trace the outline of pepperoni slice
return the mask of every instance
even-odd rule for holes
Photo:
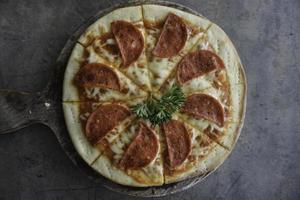
[[[209,95],[203,94],[195,94],[188,97],[187,97],[186,101],[181,110],[182,112],[199,119],[203,118],[211,121],[215,123],[219,126],[222,127],[224,126],[224,110],[222,106],[217,99]]]
[[[170,120],[162,125],[163,130],[166,138],[167,148],[167,160],[169,161],[169,165],[172,169],[173,168],[181,164],[186,160],[189,155],[191,151],[191,139],[188,133],[188,131],[182,122],[175,120]]]
[[[107,105],[102,105],[95,111],[90,115],[87,121],[86,128],[86,134],[87,138],[92,145],[93,143],[93,145],[97,143],[109,132],[122,121],[126,119],[126,118],[130,116],[130,110],[126,107],[121,105],[115,104],[105,104]]]
[[[129,146],[123,156],[120,162],[120,167],[126,169],[139,169],[146,166],[152,162],[155,158],[158,152],[159,147],[158,144],[158,140],[155,134],[146,124],[141,122],[139,125],[139,127],[137,135],[130,145]]]
[[[112,22],[112,31],[115,38],[123,60],[122,66],[126,68],[127,67],[139,58],[144,48],[144,41],[142,33],[131,23],[126,21],[120,20]]]
[[[169,13],[165,22],[162,30],[156,45],[152,52],[155,56],[163,58],[169,58],[173,56],[177,55],[184,46],[187,40],[188,33],[188,29],[186,25],[181,18],[176,15],[172,13]]]
[[[199,50],[188,54],[182,59],[178,65],[177,70],[177,79],[180,84],[182,84],[190,80],[208,73],[216,69],[222,69],[224,68],[224,64],[221,58],[217,55],[210,51],[206,50]]]
[[[116,90],[120,91],[121,87],[119,79],[117,74],[109,67],[103,64],[99,63],[89,63],[91,64],[87,64],[80,68],[78,72],[75,77],[75,84],[81,87],[100,87],[100,88]]]

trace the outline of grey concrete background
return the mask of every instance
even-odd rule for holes
[[[300,0],[294,0],[208,0],[180,0],[176,1],[194,9],[218,24],[226,31],[236,45],[246,69],[248,81],[248,102],[246,119],[243,131],[235,149],[227,161],[212,175],[203,182],[187,191],[163,198],[168,199],[300,199],[300,60]],[[82,22],[99,10],[123,1],[95,0],[82,1],[78,0],[51,0],[31,1],[0,0],[0,88],[6,88],[34,92],[43,89],[49,79],[49,74],[61,49],[68,38]],[[0,200],[23,199],[111,199],[132,199],[129,197],[114,193],[92,182],[74,166],[64,153],[50,130],[46,127],[39,125],[35,125],[16,132],[16,134],[0,135]]]

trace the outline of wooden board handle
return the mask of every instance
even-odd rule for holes
[[[30,93],[22,92],[7,90],[0,90],[0,134],[3,134],[12,132],[32,124],[37,123],[43,122],[45,114],[51,105],[50,103],[47,103],[44,93]]]

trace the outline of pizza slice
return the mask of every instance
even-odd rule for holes
[[[149,123],[137,120],[133,123],[122,133],[114,140],[107,145],[107,147],[101,156],[93,163],[92,167],[103,176],[120,184],[125,185],[141,187],[162,185],[164,181],[163,176],[163,167],[160,149],[160,137],[157,132],[156,128],[151,127]]]
[[[113,67],[108,63],[96,54],[90,53],[80,44],[76,44],[68,63],[65,74],[63,89],[63,101],[105,101],[122,100],[126,100],[144,97],[145,99],[148,94],[135,84],[129,79],[121,72]]]
[[[104,16],[91,25],[79,39],[78,42],[84,46],[90,54],[95,54],[97,55],[117,68],[143,89],[149,91],[151,90],[150,80],[151,74],[148,72],[147,63],[145,52],[145,30],[142,18],[142,11],[140,6],[120,8]]]
[[[146,53],[148,61],[148,69],[153,73],[152,86],[155,91],[159,89],[161,84],[164,82],[180,60],[197,42],[202,37],[203,33],[207,30],[211,23],[210,21],[204,18],[183,12],[173,8],[155,5],[142,5],[143,11],[144,22],[146,30],[146,47],[147,45]]]
[[[205,176],[214,170],[220,165],[221,165],[230,152],[225,149],[212,140],[202,132],[186,123],[176,116],[174,116],[173,119],[161,125],[161,131],[165,141],[164,154],[164,173],[165,183],[179,182],[178,181],[197,176]]]

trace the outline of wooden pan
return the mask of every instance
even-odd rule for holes
[[[42,92],[34,93],[28,93],[5,90],[0,90],[0,120],[0,134],[12,133],[17,130],[35,123],[41,123],[49,127],[55,135],[63,149],[76,166],[77,166],[96,182],[105,187],[111,190],[125,194],[134,196],[149,197],[156,197],[163,196],[185,190],[200,182],[212,172],[190,179],[177,183],[154,187],[138,188],[119,185],[105,178],[94,171],[90,166],[86,164],[76,151],[70,139],[66,128],[62,105],[62,89],[64,73],[68,60],[72,50],[75,45],[77,40],[84,30],[96,20],[117,8],[136,5],[147,4],[157,4],[176,8],[202,17],[201,15],[191,9],[175,3],[160,1],[155,1],[148,0],[144,1],[132,2],[115,6],[102,10],[83,23],[75,33],[71,36],[62,50],[56,62],[55,71],[47,86]]]

